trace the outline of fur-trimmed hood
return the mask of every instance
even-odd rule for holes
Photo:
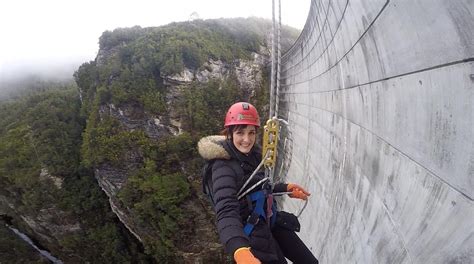
[[[205,160],[220,159],[230,159],[231,157],[227,150],[225,149],[224,145],[226,140],[225,136],[215,135],[211,136],[208,136],[201,139],[198,143],[198,151],[202,158],[207,159]]]

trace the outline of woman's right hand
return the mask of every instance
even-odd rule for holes
[[[251,247],[241,247],[234,252],[234,260],[235,260],[237,264],[261,264],[261,262],[251,253],[250,248]]]

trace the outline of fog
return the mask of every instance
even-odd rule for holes
[[[13,80],[25,77],[25,75],[34,75],[43,79],[64,80],[71,79],[74,72],[81,64],[91,59],[85,56],[84,57],[68,58],[60,60],[51,60],[45,61],[41,60],[25,61],[21,61],[13,62],[5,66],[5,68],[2,72],[2,76],[0,77],[0,81],[13,81]]]
[[[77,1],[45,0],[41,1],[31,0],[16,0],[14,1],[3,1],[0,5],[0,33],[2,37],[0,44],[0,93],[8,88],[6,84],[14,82],[14,80],[34,77],[43,79],[64,80],[72,78],[72,74],[82,63],[94,60],[98,50],[98,40],[102,32],[121,27],[132,27],[138,25],[142,27],[159,26],[174,22],[186,21],[190,19],[192,14],[197,14],[200,19],[256,16],[271,19],[272,13],[272,0],[202,0],[198,1],[192,0],[114,0],[105,0],[97,1],[89,0]],[[300,29],[304,26],[310,4],[310,0],[282,0],[282,23]]]
[[[73,74],[82,63],[88,61],[88,58],[84,57],[77,57],[60,60],[38,61],[40,60],[14,62],[9,64],[1,71],[0,78],[0,100],[8,99],[17,95],[25,90],[34,90],[39,87],[40,83],[59,83],[68,84],[73,82]]]

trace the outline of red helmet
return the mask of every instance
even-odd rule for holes
[[[225,119],[224,128],[233,125],[253,125],[260,128],[260,121],[258,113],[256,109],[252,104],[245,102],[239,102],[232,105],[228,110]]]

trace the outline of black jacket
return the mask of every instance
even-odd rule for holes
[[[261,220],[254,228],[249,237],[244,233],[243,229],[247,218],[251,212],[247,199],[243,198],[239,201],[237,198],[237,194],[245,182],[261,161],[261,153],[258,147],[255,146],[248,155],[243,154],[237,150],[230,140],[226,140],[224,136],[211,136],[201,139],[198,145],[199,152],[204,159],[209,160],[215,160],[212,169],[212,188],[217,225],[219,235],[221,241],[225,246],[227,251],[232,255],[237,248],[250,246],[253,254],[263,262],[272,261],[277,259],[277,244],[272,235],[270,227],[265,221]],[[247,187],[253,186],[257,182],[264,177],[263,171],[256,174],[250,183]],[[287,184],[276,184],[274,187],[274,192],[286,191]],[[258,187],[254,190],[260,190],[262,187]]]

